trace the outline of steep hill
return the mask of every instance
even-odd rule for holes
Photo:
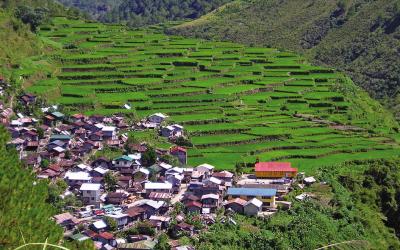
[[[72,9],[67,9],[62,5],[51,0],[0,0],[0,61],[3,72],[13,64],[18,64],[25,58],[43,53],[45,49],[41,41],[31,30],[44,23],[52,16],[79,16],[79,13]]]
[[[292,0],[283,1],[273,0],[255,0],[251,1],[235,1],[195,21],[183,24],[170,30],[171,33],[212,39],[233,41],[251,45],[260,45],[283,48],[303,53],[315,63],[327,65],[346,71],[358,85],[362,87],[375,97],[390,103],[392,108],[399,103],[398,93],[400,85],[400,24],[400,2],[395,0],[379,0],[375,1],[361,0],[337,0],[333,1],[315,0],[296,1]]]
[[[86,13],[92,18],[97,19],[102,17],[111,11],[115,8],[116,8],[124,1],[122,0],[59,0],[57,1],[69,7],[74,7],[85,13]]]
[[[162,0],[158,1],[148,0],[116,0],[60,0],[58,1],[68,6],[72,6],[88,13],[94,18],[103,22],[110,22],[114,23],[125,22],[132,27],[140,27],[146,25],[160,23],[168,21],[173,21],[187,19],[195,19],[209,12],[226,3],[232,0]]]
[[[309,203],[295,202],[292,210],[280,212],[268,220],[246,219],[242,218],[237,225],[217,223],[199,237],[195,249],[313,249],[332,243],[354,240],[354,249],[399,249],[399,240],[387,225],[399,230],[394,224],[398,214],[398,194],[400,190],[395,183],[398,175],[385,175],[386,169],[396,172],[396,163],[380,161],[399,158],[398,126],[391,115],[342,73],[330,68],[310,65],[302,56],[272,48],[250,47],[235,43],[209,41],[164,35],[164,26],[154,26],[133,30],[121,25],[109,25],[57,17],[48,25],[41,26],[38,34],[42,39],[51,40],[63,49],[47,59],[60,70],[45,80],[37,82],[28,88],[29,92],[48,97],[48,101],[59,104],[65,113],[106,114],[123,113],[138,119],[160,111],[170,116],[168,122],[183,124],[192,144],[188,149],[189,165],[196,165],[207,162],[221,169],[250,172],[256,160],[282,160],[291,162],[302,171],[319,176],[328,183],[316,187],[312,192],[318,193],[318,199]],[[172,144],[156,136],[155,131],[130,131],[132,137],[160,148],[169,148]],[[376,173],[386,181],[370,179],[369,172]],[[377,166],[390,165],[384,168],[370,167],[374,161]],[[131,109],[124,108],[124,104],[130,104]]]
[[[32,48],[33,57],[26,60],[45,61],[60,70],[44,74],[44,78],[27,86],[27,90],[47,98],[48,102],[57,103],[65,113],[106,114],[125,113],[139,119],[156,112],[168,113],[171,122],[182,123],[189,134],[193,147],[188,148],[190,164],[195,165],[206,162],[216,165],[220,169],[244,171],[257,160],[283,160],[291,162],[302,171],[315,174],[324,173],[332,178],[321,176],[330,183],[316,188],[315,193],[321,193],[321,199],[311,203],[296,203],[293,210],[285,211],[270,220],[251,219],[237,226],[228,223],[221,227],[218,223],[210,229],[211,234],[205,233],[197,244],[199,249],[230,248],[235,249],[313,249],[330,243],[351,240],[367,241],[371,248],[399,249],[399,242],[394,233],[386,227],[382,215],[387,216],[392,227],[397,217],[397,195],[400,191],[389,187],[397,175],[389,176],[385,185],[366,176],[366,181],[360,178],[354,187],[352,179],[344,184],[357,189],[352,193],[336,182],[340,179],[336,167],[343,164],[346,171],[357,172],[354,177],[363,176],[364,167],[370,162],[399,157],[398,126],[391,115],[343,74],[333,69],[310,65],[303,56],[272,48],[250,47],[235,43],[206,41],[165,35],[161,26],[133,30],[121,25],[108,25],[61,17],[57,17],[40,26],[36,38],[16,19],[30,37],[42,41],[43,46],[51,44],[56,48],[41,56],[44,50]],[[4,158],[0,171],[0,190],[8,196],[0,204],[0,225],[7,225],[0,230],[0,248],[12,248],[24,241],[19,235],[20,227],[27,241],[41,241],[48,236],[51,242],[57,242],[60,231],[47,219],[54,211],[43,202],[49,194],[45,183],[34,183],[34,178],[20,167],[15,154],[7,150],[5,131],[0,130],[0,160]],[[154,146],[167,148],[171,145],[164,141],[157,141],[154,131],[136,131],[132,134],[138,140],[150,138]],[[13,67],[12,73],[27,80],[36,73],[29,68]],[[133,109],[122,108],[128,102]],[[370,193],[360,192],[371,188]],[[384,169],[397,170],[391,166]],[[370,185],[361,187],[365,183]]]
[[[7,65],[9,63],[13,64],[21,60],[22,58],[35,55],[37,52],[41,50],[41,43],[34,34],[31,33],[29,27],[23,24],[9,13],[5,11],[0,9],[0,40],[2,41],[0,44],[0,63],[4,69]]]
[[[190,135],[193,147],[189,149],[189,162],[193,165],[209,162],[221,169],[233,169],[236,164],[251,165],[257,160],[281,160],[290,161],[304,171],[314,172],[320,166],[354,160],[363,160],[382,157],[382,151],[387,157],[396,156],[399,148],[388,136],[395,136],[398,126],[391,115],[341,73],[331,69],[310,65],[302,56],[270,48],[248,47],[234,43],[205,41],[165,35],[159,26],[136,30],[128,30],[123,26],[93,23],[55,18],[50,25],[39,31],[40,36],[58,43],[63,49],[52,64],[60,66],[60,73],[48,80],[39,82],[29,87],[27,91],[46,96],[47,100],[62,105],[66,113],[83,112],[87,114],[97,114],[134,113],[137,118],[144,118],[152,113],[162,112],[170,116],[170,121],[184,125]],[[132,109],[125,109],[123,104],[131,104]],[[160,147],[168,148],[170,144],[160,143]],[[139,138],[144,135],[134,135]]]
[[[0,130],[0,191],[2,198],[0,205],[0,249],[13,249],[26,243],[44,243],[47,239],[48,243],[59,244],[63,234],[62,228],[58,226],[49,218],[57,212],[51,205],[46,202],[49,196],[48,183],[43,181],[38,181],[32,171],[24,168],[20,162],[16,151],[7,147],[9,139],[9,132],[1,125]],[[0,1],[0,55],[0,76],[4,76],[12,85],[1,99],[7,106],[9,101],[19,91],[20,85],[16,81],[23,72],[31,72],[31,57],[46,53],[46,47],[40,38],[33,33],[29,24],[24,24],[19,18],[15,17],[15,8],[22,5],[26,9],[32,9],[46,7],[49,14],[68,13],[60,4],[53,4],[49,1],[16,1]],[[91,249],[91,245],[79,246],[70,243],[66,243],[70,249]],[[34,247],[30,246],[25,249],[41,249],[44,247]],[[14,77],[17,71],[19,77]]]

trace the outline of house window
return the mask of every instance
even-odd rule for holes
[[[96,199],[93,197],[91,197],[91,200],[94,201]]]

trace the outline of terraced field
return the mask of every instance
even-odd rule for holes
[[[194,146],[189,152],[189,163],[194,165],[207,162],[221,169],[231,169],[239,162],[252,163],[258,158],[263,161],[269,160],[290,161],[302,171],[314,171],[317,167],[352,160],[363,160],[396,156],[400,154],[398,144],[392,139],[370,131],[367,122],[362,119],[349,119],[354,100],[334,90],[349,84],[344,76],[334,70],[313,66],[307,63],[298,55],[269,48],[254,48],[232,43],[204,41],[164,35],[159,27],[151,27],[145,30],[129,30],[121,26],[67,20],[61,17],[53,19],[53,25],[41,28],[40,35],[45,39],[49,39],[63,50],[52,58],[60,64],[61,72],[49,80],[40,82],[30,87],[28,91],[47,96],[52,101],[63,105],[65,110],[71,113],[83,111],[88,114],[107,114],[136,112],[140,118],[156,112],[168,113],[171,121],[184,125]],[[124,109],[123,105],[129,103],[133,110]],[[345,124],[354,126],[341,126]]]

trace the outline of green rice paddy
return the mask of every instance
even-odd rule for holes
[[[349,110],[353,101],[335,90],[337,85],[347,84],[343,75],[335,70],[322,68],[305,63],[303,58],[295,54],[268,48],[249,48],[239,44],[206,41],[165,35],[155,27],[149,29],[129,30],[122,26],[91,23],[59,17],[54,19],[51,28],[38,32],[43,38],[62,48],[54,57],[61,69],[59,74],[46,81],[40,81],[27,90],[42,95],[51,89],[57,95],[50,99],[61,104],[68,113],[82,112],[89,114],[135,113],[142,118],[152,113],[161,112],[170,116],[170,122],[184,124],[194,146],[189,151],[189,164],[194,165],[206,162],[214,165],[219,169],[233,169],[236,163],[253,163],[258,159],[262,161],[290,161],[302,171],[313,171],[319,167],[349,161],[392,157],[400,155],[399,144],[384,136],[379,137],[370,131],[368,125],[361,119],[353,119],[349,125],[360,126],[360,130],[337,129],[328,121],[335,121],[348,125]],[[133,110],[123,109],[123,105],[129,103]],[[169,146],[164,142],[158,146]]]

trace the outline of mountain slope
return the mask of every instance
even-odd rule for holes
[[[123,1],[119,0],[116,1],[112,0],[58,0],[66,6],[72,6],[90,14],[94,18],[104,22],[110,22],[114,23],[125,22],[132,27],[138,27],[146,25],[160,23],[168,21],[172,21],[197,18],[209,12],[226,3],[232,0],[164,0],[160,1],[146,0],[127,0]]]
[[[319,193],[315,202],[295,203],[290,211],[281,211],[268,220],[236,220],[237,225],[217,223],[197,239],[196,249],[263,249],[314,249],[332,243],[355,240],[357,244],[353,249],[398,249],[399,243],[392,230],[386,227],[382,218],[385,214],[390,222],[397,218],[396,195],[400,190],[372,185],[352,191],[344,190],[338,171],[338,164],[343,164],[345,182],[349,170],[355,176],[364,176],[364,170],[372,161],[399,157],[399,144],[387,136],[396,136],[397,129],[389,129],[396,125],[390,114],[386,114],[382,107],[357,87],[346,77],[332,69],[312,66],[306,62],[302,56],[273,49],[249,47],[232,43],[215,42],[164,35],[160,26],[131,30],[122,26],[55,18],[52,24],[39,31],[39,35],[61,44],[63,49],[53,63],[60,67],[59,73],[52,75],[53,87],[59,89],[53,99],[67,113],[106,114],[125,113],[141,119],[160,111],[169,116],[169,122],[183,124],[193,147],[187,149],[189,165],[194,166],[207,162],[219,169],[235,171],[249,171],[257,159],[261,161],[288,161],[309,175],[314,174],[331,185],[316,186],[314,190]],[[139,140],[145,140],[159,148],[169,148],[171,144],[157,140],[153,131],[132,131],[128,134]],[[28,90],[41,95],[49,93],[49,85],[38,82]],[[127,103],[132,104],[132,109],[128,110],[122,107]],[[392,185],[394,177],[387,178],[387,184]],[[292,192],[293,197],[303,192],[299,190]],[[74,50],[66,45],[74,44]],[[88,31],[81,34],[82,27]],[[371,191],[365,194],[357,191]],[[365,183],[361,179],[356,183]]]
[[[113,9],[119,6],[123,1],[121,0],[59,0],[57,1],[69,7],[74,7],[80,10],[85,13],[89,14],[92,18],[97,19],[111,11]]]
[[[0,44],[0,61],[2,64],[7,63],[14,63],[20,60],[25,57],[35,55],[41,48],[41,44],[39,40],[31,33],[28,27],[24,25],[15,18],[5,11],[0,9],[0,40],[2,41]]]
[[[361,86],[376,98],[382,99],[389,98],[392,102],[398,93],[400,85],[400,27],[400,6],[398,1],[392,0],[384,0],[370,1],[366,0],[342,1],[305,0],[301,1],[255,0],[253,1],[236,1],[223,7],[216,11],[197,20],[172,28],[170,33],[213,39],[234,41],[252,45],[260,45],[283,48],[300,52],[306,55],[315,62],[336,67],[347,72],[357,84]]]
[[[24,168],[20,162],[16,151],[6,146],[9,139],[9,132],[2,126],[0,126],[0,191],[2,198],[0,205],[0,249],[13,249],[25,243],[43,243],[47,240],[50,243],[59,244],[63,234],[63,229],[55,224],[50,218],[56,213],[55,209],[49,204],[46,201],[49,196],[48,184],[43,181],[38,181],[32,171]],[[46,52],[46,47],[36,35],[30,31],[30,27],[14,16],[15,12],[15,7],[23,5],[28,8],[44,7],[48,7],[49,13],[56,13],[54,7],[65,9],[58,4],[54,4],[49,1],[0,1],[0,46],[0,75],[10,80],[12,84],[6,95],[1,97],[1,101],[8,105],[8,101],[11,95],[15,95],[18,91],[20,87],[15,81],[11,80],[13,73],[28,61],[30,56],[36,56]],[[69,249],[91,249],[91,245],[78,245],[74,243],[65,243]],[[25,249],[41,249],[44,247],[34,247],[30,246]],[[24,67],[24,69],[29,71],[29,68]],[[61,13],[65,13],[68,11],[62,11]]]

